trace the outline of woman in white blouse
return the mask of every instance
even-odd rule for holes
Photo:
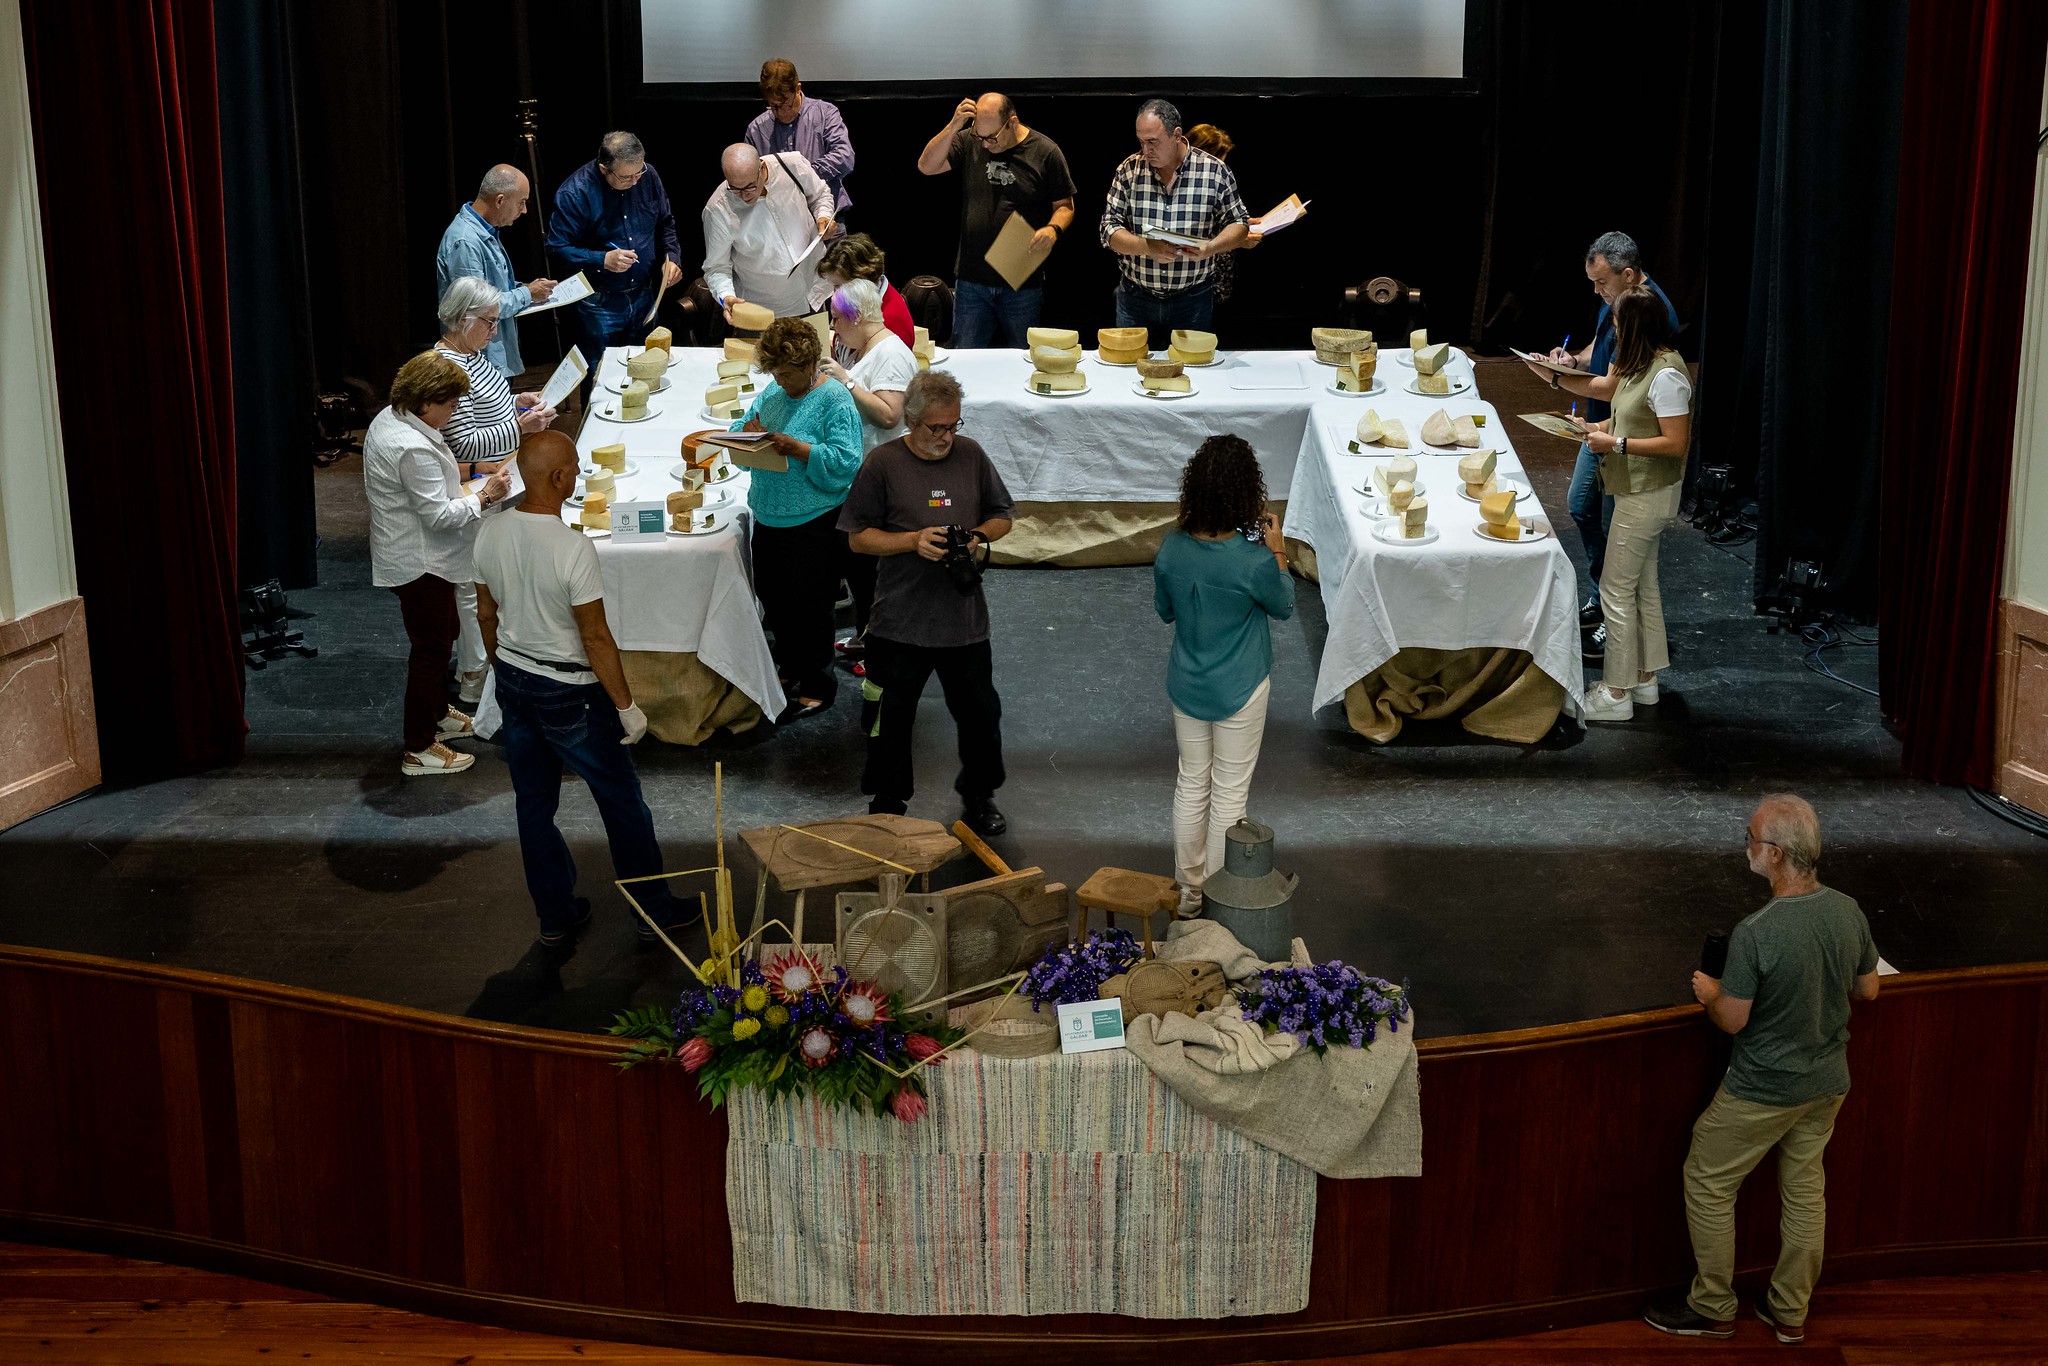
[[[498,329],[501,296],[496,287],[478,276],[453,279],[441,299],[438,312],[443,332],[435,350],[460,366],[469,377],[470,389],[459,401],[443,435],[465,479],[504,467],[512,479],[511,495],[524,493],[510,460],[524,435],[547,429],[557,413],[542,405],[538,392],[515,394],[484,350]],[[475,585],[466,582],[458,586],[460,697],[469,704],[480,700],[487,660],[477,615]]]
[[[458,634],[457,586],[474,589],[472,549],[478,518],[509,495],[512,477],[502,469],[493,472],[472,491],[467,490],[443,431],[472,387],[464,368],[437,349],[414,357],[398,370],[390,392],[390,404],[373,419],[364,438],[364,480],[370,516],[370,544],[373,585],[391,589],[398,599],[410,647],[404,703],[401,771],[406,777],[457,773],[473,765],[475,757],[451,750],[445,742],[472,734],[470,718],[446,704],[445,671]]]
[[[822,374],[847,386],[862,420],[863,452],[904,436],[903,404],[906,387],[919,370],[912,350],[883,322],[883,297],[880,287],[868,279],[854,279],[838,286],[825,307],[836,342],[835,355],[821,358]],[[877,567],[874,557],[860,555],[848,549],[841,569],[854,604],[857,633],[850,639],[836,643],[840,658],[857,665],[865,651],[861,641],[868,624]],[[849,366],[834,357],[840,349],[853,358]]]

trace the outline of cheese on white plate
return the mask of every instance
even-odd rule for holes
[[[1469,486],[1482,485],[1495,474],[1497,459],[1496,454],[1491,450],[1461,457],[1458,464],[1459,476],[1462,482]]]
[[[1450,349],[1447,343],[1437,343],[1416,349],[1413,356],[1414,365],[1419,374],[1434,375],[1442,371],[1447,363],[1450,355]]]
[[[1165,377],[1178,376],[1183,373],[1183,363],[1175,361],[1154,361],[1146,359],[1136,362],[1136,367],[1141,377]]]
[[[738,386],[732,384],[722,384],[707,388],[705,395],[705,405],[714,409],[723,404],[733,403],[739,396]]]
[[[1404,421],[1396,419],[1380,419],[1381,433],[1380,443],[1385,447],[1405,448],[1410,444]]]
[[[1357,441],[1361,444],[1370,444],[1378,442],[1382,435],[1382,425],[1375,411],[1369,409],[1358,421],[1355,431]]]
[[[736,338],[726,338],[723,344],[723,355],[726,360],[743,360],[751,364],[757,360],[757,348],[752,340]]]
[[[1421,426],[1421,438],[1426,444],[1438,446],[1448,446],[1453,444],[1453,430],[1452,421],[1446,410],[1439,408],[1427,417]]]
[[[1147,390],[1153,392],[1169,392],[1192,393],[1192,381],[1184,375],[1168,375],[1166,376],[1141,376],[1140,384]]]
[[[668,350],[672,344],[672,334],[670,329],[666,327],[657,327],[646,336],[643,347],[650,349]]]
[[[1480,443],[1480,434],[1476,423],[1468,416],[1462,416],[1453,419],[1452,423],[1454,444],[1461,447],[1476,448]]]
[[[1105,354],[1111,351],[1127,352],[1135,350],[1142,353],[1148,349],[1147,329],[1139,327],[1100,328],[1097,333],[1097,349]]]
[[[1428,338],[1426,329],[1411,330],[1410,345],[1411,349],[1420,350],[1428,345]]]
[[[1049,372],[1035,370],[1030,376],[1028,384],[1033,391],[1076,391],[1086,388],[1086,377],[1077,371]]]
[[[1390,509],[1397,512],[1405,510],[1412,502],[1415,496],[1413,481],[1404,480],[1393,484],[1387,495],[1388,502]]]
[[[742,380],[751,374],[752,366],[750,361],[743,359],[721,359],[717,364],[717,376],[719,380]]]
[[[914,325],[913,332],[913,347],[931,342],[930,333],[927,327]]]
[[[1418,497],[1414,498],[1400,514],[1400,525],[1405,538],[1416,538],[1421,536],[1426,529],[1428,502],[1426,497]]]
[[[1029,327],[1027,331],[1027,346],[1031,348],[1048,347],[1058,350],[1063,350],[1080,347],[1080,334],[1077,330],[1037,327]]]
[[[1056,348],[1041,345],[1031,347],[1030,358],[1036,370],[1047,373],[1064,373],[1074,371],[1084,355],[1080,347]]]
[[[1218,344],[1217,335],[1210,332],[1187,329],[1174,329],[1169,336],[1170,346],[1191,354],[1202,355],[1213,353]]]
[[[1416,386],[1418,392],[1431,395],[1447,395],[1451,392],[1450,377],[1448,373],[1418,374]]]

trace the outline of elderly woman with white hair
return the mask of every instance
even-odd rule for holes
[[[524,435],[546,429],[556,416],[554,409],[542,406],[539,393],[514,394],[485,349],[499,327],[501,295],[497,287],[480,277],[466,276],[453,280],[438,304],[442,335],[434,350],[464,370],[470,383],[441,434],[466,479],[505,469],[511,481],[508,497],[515,502],[524,490],[510,461]],[[458,655],[460,698],[471,705],[480,700],[488,663],[477,611],[475,583],[463,581],[456,590],[460,624]]]

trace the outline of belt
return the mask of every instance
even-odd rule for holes
[[[1123,277],[1123,284],[1133,290],[1154,299],[1163,301],[1182,297],[1204,287],[1214,287],[1214,273],[1178,290],[1164,291],[1154,290],[1127,277]]]
[[[521,661],[565,673],[595,673],[588,663],[576,663],[544,659],[527,655],[523,652],[500,644],[499,654],[514,656],[514,663]]]

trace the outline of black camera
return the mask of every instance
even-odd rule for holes
[[[950,525],[943,528],[945,547],[940,564],[956,592],[964,596],[974,593],[980,588],[985,564],[974,555],[974,545],[984,539],[979,532]]]

